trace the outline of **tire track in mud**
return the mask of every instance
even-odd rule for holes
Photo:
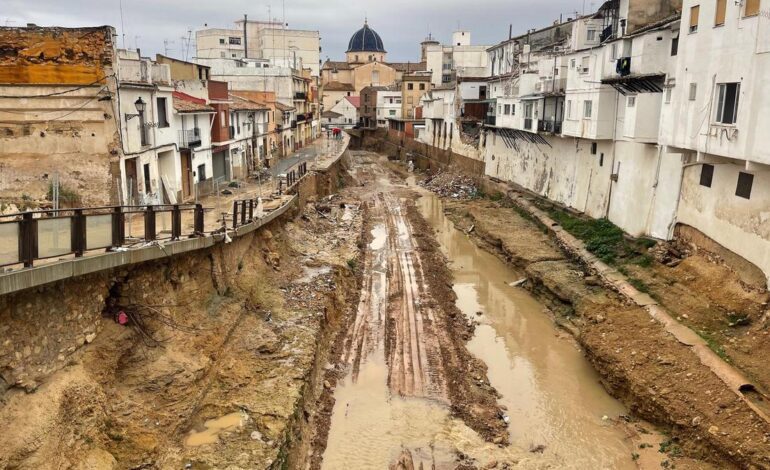
[[[388,384],[392,393],[402,396],[425,397],[449,403],[443,362],[441,356],[435,315],[431,306],[436,303],[430,297],[423,274],[422,264],[412,232],[413,228],[405,216],[404,201],[389,192],[377,191],[369,202],[373,238],[365,257],[363,266],[364,286],[354,321],[348,335],[350,339],[343,357],[344,362],[351,367],[353,382],[357,380],[361,365],[376,348],[384,345],[388,369]]]

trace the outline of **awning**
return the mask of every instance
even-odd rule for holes
[[[602,79],[601,83],[610,85],[623,95],[631,93],[662,93],[664,89],[665,74],[647,74],[645,75],[630,75],[622,77],[615,77]]]

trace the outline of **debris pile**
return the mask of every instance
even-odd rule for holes
[[[479,195],[479,191],[471,177],[447,173],[437,173],[436,175],[430,176],[421,182],[420,185],[433,192],[441,196],[456,199],[470,199],[475,198]]]

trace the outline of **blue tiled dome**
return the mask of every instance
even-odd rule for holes
[[[350,40],[347,52],[386,52],[382,41],[379,35],[365,23],[364,26],[353,35]]]

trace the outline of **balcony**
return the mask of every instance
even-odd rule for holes
[[[487,115],[484,121],[485,124],[491,126],[495,126],[496,124],[496,116],[494,115]]]
[[[307,98],[307,93],[305,92],[295,92],[294,96],[294,100],[306,100]]]
[[[180,148],[187,149],[192,149],[201,146],[201,136],[199,128],[196,128],[188,130],[182,130],[178,131],[178,143]]]
[[[538,131],[543,132],[555,134],[561,134],[562,128],[562,121],[550,120],[538,120]]]
[[[298,114],[297,117],[297,122],[300,123],[304,122],[306,119],[306,115],[304,114]]]

